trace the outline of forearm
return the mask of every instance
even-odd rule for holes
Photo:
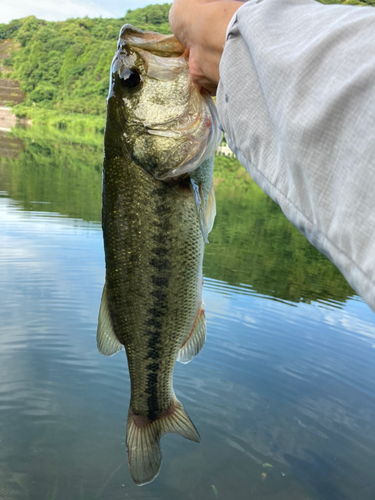
[[[289,220],[303,232],[313,245],[329,257],[340,269],[354,288],[375,308],[375,102],[374,93],[375,69],[375,9],[344,6],[325,6],[308,0],[303,1],[264,0],[260,2],[250,1],[237,12],[237,23],[230,29],[220,66],[220,81],[217,94],[219,114],[228,142],[255,181],[279,204]]]

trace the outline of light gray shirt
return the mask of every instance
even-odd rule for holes
[[[323,5],[312,0],[250,0],[239,9],[228,26],[227,37],[220,65],[220,79],[217,96],[219,116],[228,144],[254,180],[281,208],[288,219],[306,236],[308,240],[336,265],[351,285],[375,312],[375,9],[371,7],[358,7],[339,5]]]

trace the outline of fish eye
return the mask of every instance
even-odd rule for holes
[[[122,73],[120,77],[120,80],[123,87],[127,89],[134,89],[138,87],[142,80],[140,74],[136,68],[126,68]]]

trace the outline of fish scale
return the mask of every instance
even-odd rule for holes
[[[106,278],[99,315],[97,339],[99,352],[111,356],[125,346],[131,383],[131,394],[127,425],[127,447],[131,476],[138,485],[152,481],[159,471],[161,462],[160,437],[167,432],[178,433],[190,440],[199,441],[199,434],[173,391],[173,371],[176,360],[187,363],[203,348],[206,330],[202,299],[202,264],[205,238],[212,226],[214,217],[213,178],[213,159],[204,160],[196,145],[205,143],[210,132],[211,112],[205,100],[191,83],[187,64],[182,60],[184,49],[174,37],[139,31],[126,25],[122,30],[118,47],[112,66],[110,91],[107,101],[107,115],[104,144],[102,221],[106,267]],[[200,165],[191,164],[192,172],[185,171],[186,163],[197,154],[203,159]],[[168,133],[160,129],[162,122],[161,103],[168,118]],[[163,69],[160,78],[156,70],[159,66]],[[143,42],[147,49],[136,50]],[[147,68],[152,68],[152,78],[148,75]],[[131,75],[129,82],[123,80]],[[173,121],[169,118],[177,113]]]
[[[132,161],[124,163],[120,168],[126,184],[116,179],[112,187],[106,178],[112,179],[111,167],[120,170],[107,154],[104,163],[104,180],[106,184],[106,202],[103,206],[103,229],[104,239],[106,259],[106,282],[109,306],[115,330],[126,347],[132,386],[131,406],[134,412],[146,411],[149,416],[154,418],[166,411],[173,401],[171,387],[171,375],[179,348],[192,326],[201,298],[201,269],[204,243],[193,197],[183,197],[175,188],[155,179]],[[150,361],[162,360],[158,365],[159,372],[158,383],[151,383],[156,370],[150,368]],[[154,265],[154,259],[161,255],[165,266]],[[141,293],[141,301],[135,303],[134,296]],[[159,401],[168,401],[169,405],[165,407]],[[124,197],[118,197],[119,186]],[[145,210],[141,211],[140,206],[148,206]],[[139,208],[134,214],[134,205]],[[181,232],[181,221],[185,229]],[[154,321],[153,328],[148,325]],[[128,250],[123,254],[123,247]]]

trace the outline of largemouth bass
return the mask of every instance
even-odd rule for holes
[[[166,433],[177,433],[190,440],[200,442],[199,434],[174,393],[172,377],[176,359],[187,364],[201,349],[205,341],[206,327],[201,294],[204,241],[212,227],[215,214],[215,204],[213,188],[213,154],[221,137],[212,99],[201,95],[198,88],[191,83],[184,47],[172,36],[140,31],[128,24],[121,29],[117,50],[111,68],[104,147],[102,202],[102,220],[106,267],[106,278],[99,315],[97,336],[98,350],[105,355],[112,355],[125,346],[131,382],[131,397],[127,423],[127,440],[128,459],[132,478],[139,486],[152,481],[159,472],[161,463],[160,437]]]

